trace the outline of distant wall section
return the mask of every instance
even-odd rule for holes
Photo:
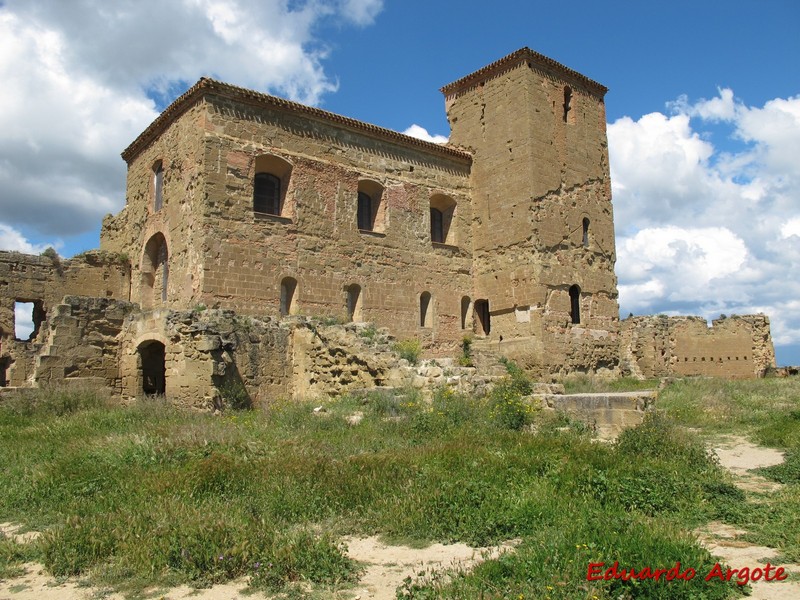
[[[767,369],[775,366],[775,357],[768,316],[760,315],[720,317],[712,322],[711,328],[702,317],[683,317],[649,316],[631,317],[621,322],[621,338],[620,353],[622,370],[639,377],[690,376],[708,376],[741,379],[763,376]]]

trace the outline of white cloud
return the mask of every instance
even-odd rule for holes
[[[416,124],[413,124],[402,132],[406,135],[430,142],[440,144],[444,144],[448,142],[448,138],[449,137],[437,134],[431,134],[424,128]]]
[[[34,327],[33,318],[33,303],[23,303],[17,302],[15,305],[15,338],[23,340],[27,340],[33,331]]]
[[[781,228],[781,235],[783,238],[787,238],[791,236],[795,236],[800,237],[800,217],[795,217],[786,222]]]
[[[673,114],[652,113],[635,121],[627,116],[608,126],[617,238],[621,312],[698,314],[706,317],[762,311],[771,316],[775,344],[800,344],[800,316],[792,299],[800,296],[800,278],[793,276],[800,268],[800,218],[796,217],[800,199],[800,97],[770,100],[762,107],[749,107],[736,99],[732,90],[721,89],[717,98],[690,103],[685,97],[669,105]],[[729,127],[729,137],[712,142],[722,127]]]
[[[15,229],[5,224],[0,223],[0,249],[12,251],[16,251],[28,254],[40,254],[49,246],[56,248],[60,247],[61,243],[43,244],[34,244],[27,240],[23,234]]]
[[[373,23],[383,7],[383,0],[342,0],[342,12],[345,18],[357,25],[365,26]]]
[[[284,0],[140,0],[64,2],[60,0],[8,0],[0,5],[0,212],[6,225],[48,236],[66,236],[94,229],[104,214],[120,210],[124,204],[125,165],[118,155],[158,114],[154,97],[167,102],[202,76],[211,76],[242,86],[274,93],[314,105],[338,86],[322,67],[328,51],[313,35],[325,20],[363,27],[372,23],[382,8],[383,0],[306,0],[288,3]]]

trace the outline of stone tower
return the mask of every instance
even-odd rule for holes
[[[614,234],[604,101],[605,86],[525,47],[443,88],[451,131],[450,144],[472,152],[473,268],[475,311],[488,344],[534,371],[555,373],[612,368],[617,364],[618,313]]]

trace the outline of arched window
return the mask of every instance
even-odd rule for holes
[[[357,212],[357,226],[359,230],[364,231],[384,232],[385,228],[385,215],[386,211],[383,199],[384,187],[379,183],[372,180],[363,179],[358,181]]]
[[[582,223],[583,231],[582,240],[582,244],[584,248],[588,248],[589,244],[589,230],[590,220],[584,216]]]
[[[163,205],[163,178],[164,174],[162,161],[160,160],[153,164],[153,211],[156,212],[160,211]]]
[[[568,122],[568,114],[571,109],[572,91],[569,86],[564,86],[563,119],[564,123]]]
[[[432,326],[432,309],[431,302],[432,298],[430,293],[426,291],[420,295],[420,327],[429,328]]]
[[[281,282],[280,311],[281,316],[296,314],[296,303],[295,301],[297,285],[297,281],[291,277],[286,277]]]
[[[484,299],[480,300],[476,300],[474,306],[474,311],[476,319],[477,332],[485,336],[488,336],[490,332],[490,320],[489,301]]]
[[[254,182],[253,210],[257,213],[262,213],[274,215],[280,215],[281,183],[279,178],[269,173],[256,173]]]
[[[569,289],[571,322],[574,324],[580,324],[581,320],[580,311],[580,300],[581,290],[578,285],[572,285]]]
[[[362,319],[362,306],[361,287],[357,284],[351,284],[346,289],[346,304],[348,321],[353,322],[360,322]]]
[[[465,296],[461,298],[461,329],[467,329],[470,319],[469,320],[470,315],[471,301],[469,297]]]
[[[265,154],[255,158],[255,172],[253,180],[253,212],[257,214],[265,214],[279,216],[286,216],[291,213],[286,206],[287,187],[292,171],[292,164],[277,155]]]
[[[431,241],[435,243],[441,243],[455,245],[456,243],[455,229],[453,225],[456,207],[456,202],[448,196],[441,194],[436,194],[430,197],[430,223]]]
[[[167,243],[163,234],[159,232],[153,235],[145,245],[140,269],[141,275],[141,302],[144,308],[149,308],[153,306],[156,298],[160,298],[161,302],[166,302],[167,298],[169,275],[169,255]]]

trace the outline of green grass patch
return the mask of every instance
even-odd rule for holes
[[[24,549],[2,540],[3,568],[14,569],[20,552],[43,562],[53,575],[86,575],[103,584],[132,591],[184,582],[201,586],[245,576],[253,588],[287,591],[300,581],[331,589],[355,580],[359,568],[348,559],[339,540],[345,534],[374,535],[421,544],[437,541],[487,545],[520,538],[518,550],[450,580],[437,577],[407,582],[405,592],[413,597],[558,598],[723,598],[738,586],[694,581],[678,585],[647,582],[586,582],[588,562],[618,562],[628,568],[670,568],[678,561],[699,571],[711,566],[710,557],[685,530],[713,518],[747,524],[790,556],[796,556],[797,487],[787,487],[782,502],[757,506],[742,495],[693,433],[681,426],[710,389],[708,382],[685,383],[668,401],[682,410],[651,414],[642,426],[625,432],[615,445],[596,444],[586,432],[522,401],[531,384],[512,365],[507,378],[487,397],[473,398],[443,388],[427,403],[413,389],[343,397],[324,403],[324,412],[307,403],[277,401],[262,411],[233,412],[220,416],[181,411],[153,399],[122,408],[90,397],[15,397],[0,406],[0,489],[0,517],[44,532],[40,540]],[[791,442],[794,430],[766,412],[750,430]],[[363,417],[356,426],[347,419],[358,411]],[[710,431],[724,431],[727,425],[717,420]]]

